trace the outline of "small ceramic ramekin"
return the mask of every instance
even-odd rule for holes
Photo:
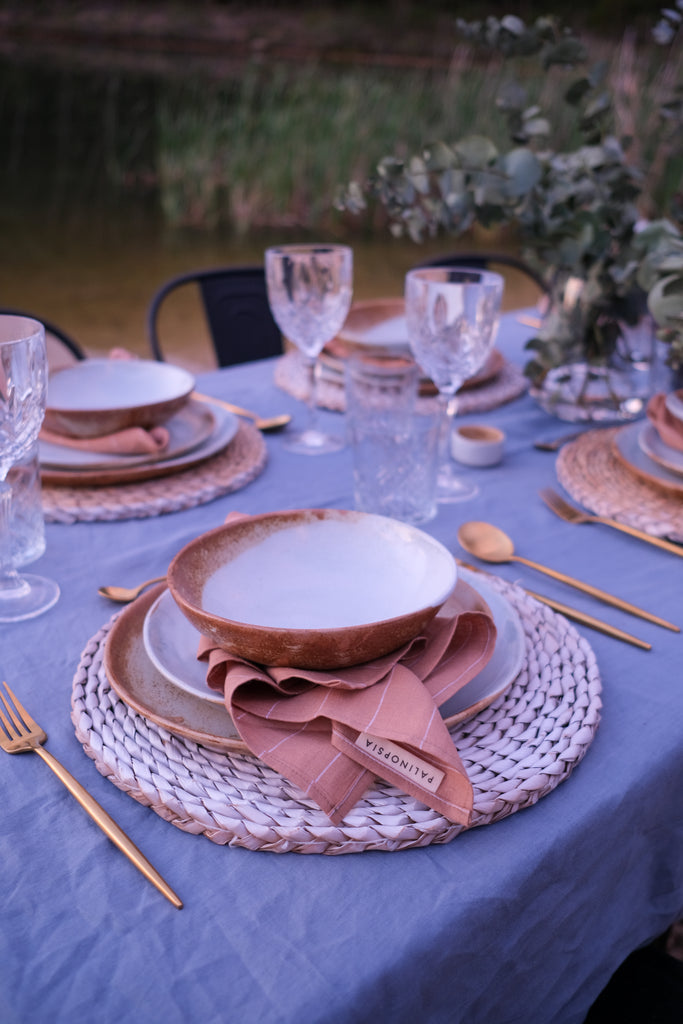
[[[486,467],[498,464],[503,457],[505,442],[505,433],[497,428],[488,425],[463,425],[456,427],[452,434],[451,443],[452,458],[465,465],[477,467]]]

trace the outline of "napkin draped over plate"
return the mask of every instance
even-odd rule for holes
[[[666,393],[659,393],[651,396],[646,409],[647,417],[654,426],[663,443],[676,450],[683,451],[683,422],[675,417],[666,407]]]
[[[257,757],[301,788],[338,825],[378,775],[456,823],[468,825],[473,805],[473,789],[438,707],[482,670],[494,652],[496,629],[488,607],[474,589],[461,581],[422,635],[380,659],[344,669],[324,671],[260,666],[215,647],[215,642],[202,637],[197,657],[208,662],[207,681],[211,688],[223,692],[226,706],[242,739]]]
[[[40,432],[40,439],[46,442],[90,452],[104,454],[132,455],[161,454],[169,444],[169,431],[164,427],[158,426],[148,429],[141,427],[131,427],[100,436],[82,438],[61,434],[43,427]]]

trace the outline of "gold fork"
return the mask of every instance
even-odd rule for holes
[[[551,488],[544,488],[538,493],[551,510],[564,520],[571,523],[601,523],[683,558],[683,547],[658,537],[652,536],[636,528],[610,518],[586,513],[572,505]]]
[[[47,739],[46,733],[28,714],[5,681],[5,694],[0,687],[0,747],[11,754],[27,752],[36,752],[54,772],[84,809],[112,841],[132,862],[153,885],[179,910],[183,905],[180,899],[125,833],[98,803],[43,745]]]

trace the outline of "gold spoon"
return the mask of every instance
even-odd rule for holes
[[[102,586],[98,588],[98,593],[102,596],[119,603],[129,603],[136,599],[144,589],[154,584],[165,581],[166,576],[161,576],[143,582],[137,586],[129,588],[112,585]]]
[[[280,414],[275,416],[263,418],[248,410],[223,400],[193,391],[192,397],[208,404],[216,404],[237,415],[251,420],[258,429],[263,432],[274,432],[282,429],[290,423],[292,418],[290,414]]]
[[[514,547],[511,538],[501,530],[490,523],[472,521],[463,524],[458,531],[458,540],[462,547],[471,554],[483,561],[492,563],[519,562],[586,593],[614,607],[676,632],[681,632],[679,627],[606,592],[560,572],[514,554]]]

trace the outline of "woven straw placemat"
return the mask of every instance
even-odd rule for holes
[[[517,366],[504,359],[500,372],[492,380],[459,392],[457,398],[457,413],[461,415],[492,410],[524,394],[528,386],[528,380]],[[292,349],[279,359],[275,366],[274,379],[277,386],[299,400],[306,401],[309,393],[308,376],[300,352]],[[320,407],[341,413],[345,410],[345,395],[342,383],[319,375],[316,389],[317,403]],[[436,403],[435,397],[422,400],[426,403]]]
[[[251,424],[241,420],[237,433],[225,450],[197,465],[177,473],[141,482],[95,487],[42,486],[42,503],[46,522],[71,523],[81,521],[108,521],[146,518],[198,506],[245,486],[261,473],[266,463],[267,451],[262,434]]]
[[[331,824],[327,816],[294,785],[251,755],[219,753],[172,734],[133,711],[111,689],[102,666],[103,651],[113,619],[92,638],[83,653],[73,681],[71,714],[77,737],[99,771],[115,785],[184,831],[205,835],[215,843],[275,852],[340,854],[373,850],[391,851],[448,842],[464,829],[379,779],[338,827]],[[567,777],[584,756],[599,725],[602,683],[592,649],[567,620],[528,596],[521,588],[493,577],[490,582],[514,605],[523,623],[527,652],[525,667],[507,691],[485,710],[453,728],[452,735],[474,788],[474,812],[471,827],[495,822],[538,801]]]
[[[683,499],[659,489],[632,473],[613,453],[613,439],[619,428],[599,428],[587,432],[561,449],[556,460],[556,473],[561,484],[573,498],[595,514],[607,516],[656,536],[683,541]]]

